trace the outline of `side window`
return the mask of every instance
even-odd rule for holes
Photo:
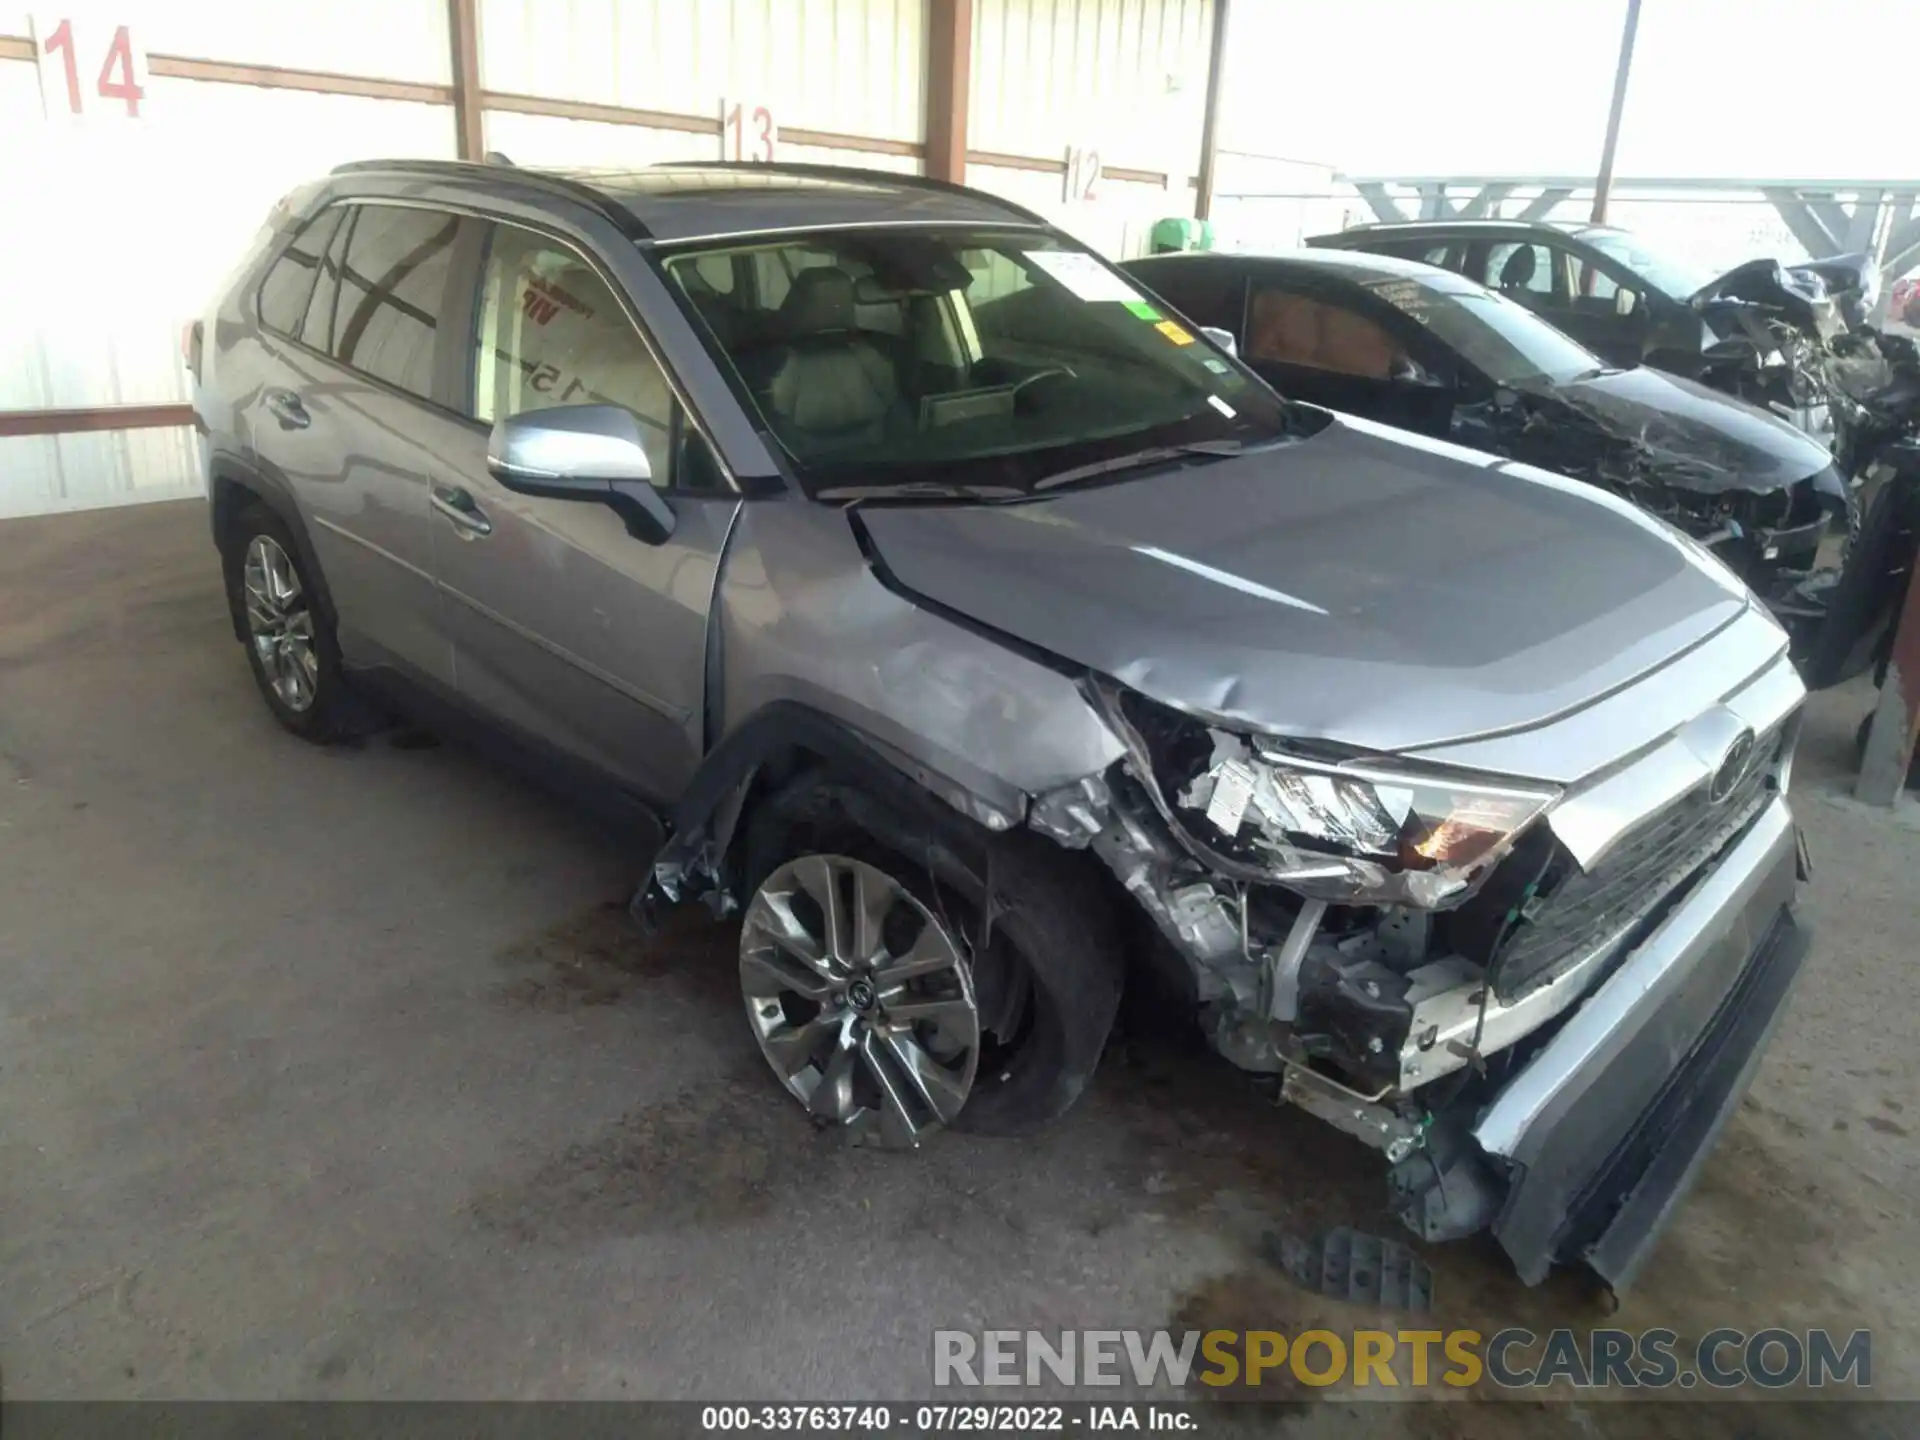
[[[382,205],[358,206],[346,248],[334,325],[333,353],[346,365],[422,398],[432,398],[436,339],[443,314],[459,217],[444,212]]]
[[[775,310],[783,303],[791,287],[792,277],[801,270],[840,263],[835,254],[799,246],[785,246],[753,252],[753,259],[758,305],[763,310]]]
[[[1146,284],[1196,324],[1224,329],[1238,336],[1242,326],[1245,288],[1241,278],[1226,265],[1200,261],[1175,260],[1143,268],[1139,273]]]
[[[664,488],[672,482],[677,403],[661,369],[598,272],[579,254],[538,234],[504,225],[493,228],[483,280],[481,313],[474,362],[475,416],[486,423],[554,406],[601,403],[622,406],[639,418],[654,483]]]
[[[1249,310],[1245,351],[1248,360],[1299,366],[1370,379],[1387,380],[1412,374],[1415,368],[1397,341],[1381,326],[1366,316],[1316,298],[1276,289],[1256,288]]]
[[[732,257],[725,255],[708,255],[695,256],[691,265],[692,275],[697,276],[698,284],[713,293],[730,297],[734,293],[736,280]]]
[[[1030,288],[1033,283],[1025,271],[998,250],[977,249],[960,251],[960,258],[971,278],[967,291],[968,298],[975,306]]]
[[[1501,242],[1492,245],[1488,254],[1484,284],[1514,298],[1525,297],[1536,301],[1551,299],[1554,293],[1553,276],[1554,256],[1545,246],[1533,243]]]
[[[1603,308],[1613,309],[1617,295],[1623,287],[1607,271],[1584,256],[1570,255],[1573,294],[1577,299],[1604,302]],[[1635,305],[1627,305],[1627,313],[1631,313]]]
[[[330,353],[343,254],[351,227],[346,207],[337,207],[329,213],[338,217],[331,243],[327,246],[320,262],[312,293],[298,337],[307,345],[323,353]]]
[[[287,336],[299,335],[322,256],[327,250],[342,213],[341,207],[332,207],[313,219],[285,248],[266,273],[257,296],[260,320],[268,329]]]

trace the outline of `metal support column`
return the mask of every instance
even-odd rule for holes
[[[1605,224],[1614,168],[1615,155],[1630,71],[1640,9],[1640,0],[1627,0],[1626,17],[1599,171],[1595,186],[1595,193],[1591,219],[1596,224]]]
[[[972,38],[972,0],[930,0],[925,95],[926,176],[955,183],[965,183]]]
[[[484,128],[479,50],[479,23],[476,0],[447,0],[453,105],[456,123],[456,156],[463,160],[478,161],[485,157]]]
[[[1215,0],[1199,164],[1197,175],[1196,217],[1201,220],[1209,220],[1215,193],[1218,144],[1218,129],[1225,61],[1225,45],[1229,16],[1229,0]]]

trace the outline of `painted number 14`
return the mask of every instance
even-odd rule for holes
[[[65,115],[76,116],[98,109],[100,101],[121,103],[128,118],[138,118],[145,91],[141,82],[144,66],[127,24],[116,26],[105,49],[90,95],[82,90],[82,43],[70,18],[49,22],[35,21],[34,34],[45,111],[48,116]],[[91,48],[84,51],[86,68],[91,71],[93,55],[101,52]],[[79,36],[89,39],[93,32],[81,31]]]

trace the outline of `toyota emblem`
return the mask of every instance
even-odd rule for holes
[[[1728,747],[1710,781],[1707,794],[1710,801],[1717,804],[1724,801],[1736,790],[1751,768],[1754,756],[1756,739],[1752,730],[1744,728]]]

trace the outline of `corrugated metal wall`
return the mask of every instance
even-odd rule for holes
[[[1154,219],[1192,215],[1214,7],[1211,0],[975,0],[969,113],[969,183],[1026,203],[1087,243],[1117,256],[1142,253]],[[1066,151],[1073,146],[1098,149],[1106,173],[1093,201],[1068,203],[1063,195]],[[1044,160],[1059,168],[1050,173],[993,164],[995,156]]]
[[[716,118],[722,95],[771,107],[783,128],[815,130],[918,144],[923,138],[922,92],[925,63],[925,0],[484,0],[480,7],[483,75],[488,90]]]
[[[455,139],[448,106],[149,75],[139,120],[108,116],[71,123],[46,119],[32,61],[0,60],[0,195],[6,196],[0,246],[0,411],[187,401],[178,337],[246,247],[273,202],[295,184],[350,158],[371,153],[452,156]],[[78,25],[131,22],[147,54],[290,67],[445,85],[449,66],[444,0],[277,0],[271,8],[204,3],[73,8]],[[0,516],[199,493],[190,430],[164,430],[0,438]],[[0,34],[27,35],[27,12],[0,9]],[[77,56],[82,85],[92,85],[100,59]]]
[[[1069,144],[1100,143],[1110,165],[1160,170],[1197,164],[1213,8],[1209,0],[975,0],[969,144],[972,149],[1058,158]]]
[[[278,196],[344,160],[378,154],[451,158],[456,151],[448,0],[283,0],[248,6],[216,0],[64,0],[52,9],[102,33],[128,22],[152,64],[141,118],[54,122],[44,117],[22,0],[0,0],[0,412],[185,402],[178,334],[203,308]],[[718,156],[721,96],[771,107],[781,127],[780,157],[917,173],[923,166],[928,0],[478,0],[486,146],[523,163],[615,165]],[[1089,243],[1117,255],[1138,252],[1154,219],[1191,212],[1213,0],[975,0],[969,179],[1052,216]],[[155,430],[0,439],[0,516],[193,493],[198,489],[189,431]],[[1063,203],[1063,158],[1068,144],[1098,145],[1108,173],[1093,202]],[[99,58],[84,56],[81,79],[90,86]],[[369,94],[320,93],[341,83]]]

